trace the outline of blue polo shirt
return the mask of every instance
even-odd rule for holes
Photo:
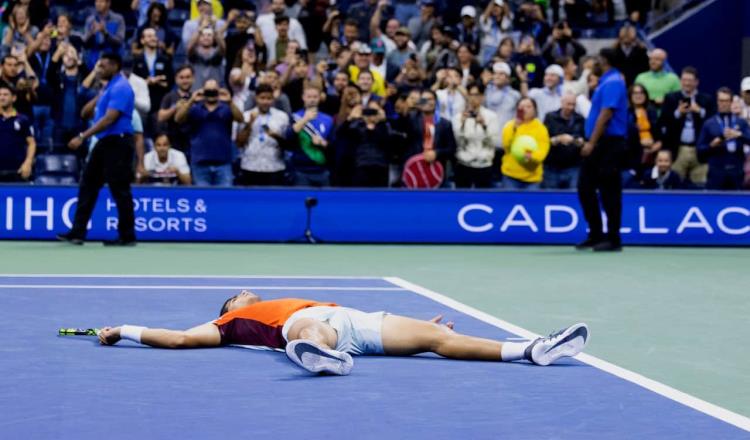
[[[607,125],[604,135],[624,137],[627,132],[627,116],[628,105],[627,90],[625,82],[621,74],[617,69],[612,68],[601,77],[598,85],[592,98],[592,103],[589,115],[585,122],[585,136],[589,140],[596,126],[596,122],[602,110],[607,108],[613,110],[613,115]]]
[[[318,135],[330,143],[332,139],[334,122],[332,116],[319,111],[317,117],[313,120],[307,123],[303,131],[312,136],[313,134]],[[301,149],[293,151],[292,162],[296,170],[313,172],[327,169],[324,165],[315,162]],[[292,118],[294,122],[298,121],[304,117],[305,110],[303,109],[293,113]],[[293,132],[292,125],[290,123],[289,132],[291,136],[299,136]]]
[[[95,110],[95,114],[94,123],[98,122],[106,113],[110,109],[116,110],[120,113],[118,119],[101,132],[97,134],[98,139],[102,139],[107,136],[133,133],[132,122],[132,114],[134,110],[134,93],[127,79],[123,74],[116,74],[107,85],[97,103]]]
[[[235,147],[231,139],[233,117],[231,107],[224,102],[220,102],[213,111],[209,111],[203,103],[193,104],[189,110],[188,117],[188,123],[190,128],[191,158],[191,164],[218,165],[232,162]]]
[[[16,113],[15,115],[7,118],[0,116],[0,138],[3,142],[0,146],[0,171],[16,171],[25,160],[28,146],[26,138],[33,137],[33,132],[29,120],[25,115]]]

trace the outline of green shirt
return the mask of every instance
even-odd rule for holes
[[[667,94],[678,91],[681,89],[680,81],[677,75],[670,72],[670,73],[663,71],[658,72],[648,71],[640,74],[636,77],[635,82],[636,83],[644,86],[648,93],[651,100],[661,103]]]

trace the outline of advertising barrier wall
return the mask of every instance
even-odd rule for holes
[[[230,188],[224,189],[164,187],[137,187],[133,189],[136,208],[136,228],[139,240],[177,241],[280,242],[303,239],[307,217],[305,199],[312,196],[319,202],[312,210],[312,232],[324,243],[506,243],[573,244],[586,236],[586,227],[575,192],[437,191],[273,189],[262,190]],[[623,226],[622,231],[624,244],[664,245],[703,245],[750,246],[750,193],[662,192],[631,192],[624,195]],[[72,187],[0,186],[0,239],[53,239],[55,234],[69,229],[75,208],[77,189]],[[89,239],[115,238],[117,225],[116,204],[105,189],[101,194],[90,225]]]

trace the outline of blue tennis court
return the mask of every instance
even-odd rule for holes
[[[240,289],[251,289],[266,298],[299,297],[332,302],[369,311],[385,310],[426,320],[441,313],[463,333],[502,340],[533,337],[529,332],[398,278],[17,276],[0,276],[0,391],[0,438],[220,438],[224,436],[295,436],[305,438],[691,438],[749,438],[750,420],[592,357],[583,355],[546,368],[523,363],[464,362],[425,356],[405,358],[357,357],[350,377],[312,377],[292,365],[282,353],[235,347],[177,351],[146,348],[125,341],[113,347],[101,347],[93,337],[56,337],[59,327],[99,327],[126,323],[157,327],[183,329],[215,319],[224,300]]]

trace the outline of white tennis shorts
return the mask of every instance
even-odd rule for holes
[[[353,355],[380,355],[384,353],[382,342],[382,323],[385,312],[366,313],[358,310],[344,307],[319,306],[303,309],[292,314],[282,328],[282,335],[287,342],[289,329],[300,319],[305,318],[314,319],[328,324],[336,330],[338,338],[335,349]]]

